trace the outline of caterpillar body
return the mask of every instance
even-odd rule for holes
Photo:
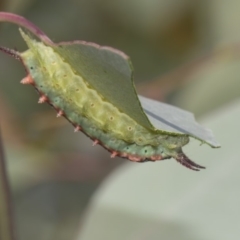
[[[57,116],[64,116],[75,127],[75,131],[82,131],[93,140],[93,145],[100,144],[109,151],[111,152],[111,157],[119,156],[137,162],[153,161],[174,158],[183,165],[193,170],[197,171],[204,167],[197,164],[190,160],[182,151],[182,147],[189,142],[189,136],[184,134],[171,134],[157,131],[148,124],[148,119],[139,118],[131,112],[130,108],[126,107],[128,114],[121,109],[121,101],[117,106],[111,102],[91,85],[91,80],[90,82],[74,68],[69,63],[58,51],[63,46],[49,46],[44,43],[31,38],[20,29],[20,33],[27,44],[29,49],[22,53],[17,52],[1,47],[1,50],[21,60],[25,67],[28,75],[20,82],[24,84],[30,84],[34,86],[40,94],[39,103],[47,102],[57,110]],[[94,68],[92,74],[94,74]]]

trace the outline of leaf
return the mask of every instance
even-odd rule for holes
[[[165,104],[140,96],[140,103],[134,86],[132,74],[132,65],[129,57],[121,52],[109,47],[101,47],[96,44],[90,44],[85,42],[78,41],[70,43],[61,43],[54,47],[55,51],[61,55],[65,61],[69,63],[78,74],[83,76],[89,83],[95,89],[105,98],[121,110],[130,116],[143,126],[158,132],[161,133],[165,132],[169,134],[177,134],[188,135],[208,144],[213,147],[220,147],[219,143],[215,140],[211,131],[202,127],[196,123],[193,114],[167,104]]]
[[[53,47],[56,52],[61,55],[64,60],[76,71],[78,75],[82,76],[90,85],[93,88],[107,100],[117,107],[117,108],[131,117],[144,127],[151,129],[153,128],[143,111],[138,98],[136,92],[133,82],[132,65],[128,56],[119,51],[109,47],[102,47],[96,44],[79,41],[74,41],[76,42],[61,43]]]
[[[211,130],[203,127],[196,122],[193,114],[189,112],[173,106],[141,96],[139,96],[141,104],[150,121],[155,128],[163,130],[170,133],[182,134],[186,134],[208,144],[212,147],[218,148],[220,145],[215,139]]]

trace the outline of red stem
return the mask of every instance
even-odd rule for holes
[[[35,35],[44,42],[48,44],[54,44],[47,36],[42,30],[29,21],[23,17],[12,13],[4,12],[0,12],[0,22],[5,22],[12,23],[16,24],[25,28]]]

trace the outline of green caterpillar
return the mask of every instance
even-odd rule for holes
[[[189,142],[189,137],[184,135],[182,136],[171,136],[167,134],[159,134],[144,127],[110,103],[95,90],[80,76],[75,73],[71,67],[60,55],[56,53],[52,47],[47,46],[41,42],[37,42],[21,31],[21,34],[30,49],[21,54],[21,59],[29,72],[29,76],[22,83],[32,82],[41,95],[39,102],[50,102],[58,111],[58,116],[64,115],[75,127],[75,131],[81,130],[94,140],[94,144],[99,143],[112,152],[111,157],[119,156],[128,158],[133,161],[159,160],[172,157],[179,159],[179,153],[182,157],[181,147],[185,145]]]

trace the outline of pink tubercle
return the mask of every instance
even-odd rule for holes
[[[162,156],[160,155],[154,155],[149,158],[153,161],[161,160],[162,158]]]
[[[34,83],[33,79],[32,78],[30,75],[28,75],[19,82],[22,84],[28,85],[27,84],[33,85]]]
[[[48,99],[46,95],[42,95],[39,99],[38,103],[44,103],[48,101]]]
[[[74,129],[74,131],[75,133],[79,131],[81,131],[81,127],[80,126],[76,126]]]
[[[64,115],[64,112],[61,110],[59,110],[56,117],[60,117]]]
[[[94,140],[92,146],[97,146],[95,145],[99,144],[99,140],[95,139],[97,140]]]
[[[128,155],[128,159],[134,162],[140,162],[142,159],[140,156],[136,155]]]
[[[113,151],[110,157],[113,158],[115,158],[118,154],[118,152],[114,151]]]

